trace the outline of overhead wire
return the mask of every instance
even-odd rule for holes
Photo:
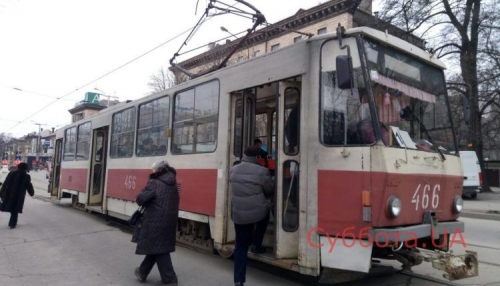
[[[197,32],[199,24],[203,23],[211,19],[211,17],[204,20],[200,19],[196,26],[190,28],[172,38],[153,48],[133,59],[127,62],[97,78],[91,81],[84,84],[72,91],[67,93],[60,97],[52,97],[56,99],[54,100],[40,109],[29,116],[18,122],[13,126],[9,128],[6,132],[9,132],[20,124],[33,117],[52,105],[58,101],[64,99],[68,96],[81,89],[117,71],[141,58],[174,40],[188,32],[191,31],[191,35],[188,38],[183,45],[187,44],[187,41]],[[220,10],[230,10],[227,12],[231,13],[231,12],[242,17],[253,20],[253,18],[243,14],[249,14],[249,13],[236,7],[237,11],[231,11],[230,9],[240,3],[237,2],[230,6],[229,5],[219,1],[219,3],[230,7],[219,9]],[[193,50],[201,48],[199,47]],[[244,33],[242,32],[237,34]],[[230,38],[228,37],[223,39]]]
[[[11,87],[3,86],[1,87],[8,89],[12,89],[20,92],[29,93],[37,95],[48,98],[59,99],[70,101],[79,101],[78,99],[62,98],[51,96],[44,94],[36,92],[23,89],[15,87]]]
[[[20,124],[38,114],[56,102],[91,84],[109,75],[130,64],[163,46],[167,44],[188,32],[192,30],[195,27],[191,27],[183,32],[153,48],[133,59],[127,62],[97,78],[79,87],[72,91],[67,93],[51,102],[45,106],[29,116],[20,121],[5,132],[11,131],[12,129],[16,127]]]
[[[202,45],[197,47],[182,53],[178,54],[180,56],[184,55],[197,50],[203,48],[207,46],[208,45]],[[243,31],[224,38],[222,38],[216,41],[222,41],[230,38],[234,36],[236,36],[242,34],[246,32],[246,30]]]

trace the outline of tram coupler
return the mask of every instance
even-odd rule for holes
[[[402,268],[407,271],[411,271],[411,267],[421,264],[424,260],[424,258],[422,254],[416,249],[403,249],[396,252],[394,252],[394,257],[395,259],[403,264]]]
[[[436,252],[423,259],[427,262],[431,262],[433,268],[444,271],[443,277],[450,281],[473,277],[478,276],[478,263],[477,252],[469,251],[466,250],[466,254],[458,255],[454,255],[452,251],[448,252]]]

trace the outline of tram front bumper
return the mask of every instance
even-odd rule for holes
[[[410,242],[417,239],[426,238],[439,239],[440,235],[451,235],[464,232],[464,223],[459,221],[454,221],[450,222],[440,222],[435,225],[429,224],[423,224],[405,227],[387,228],[378,228],[370,230],[371,237],[374,242],[382,243],[391,243]]]

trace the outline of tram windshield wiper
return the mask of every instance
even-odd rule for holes
[[[431,149],[434,149],[440,154],[442,161],[446,160],[445,156],[444,155],[440,149],[434,142],[428,130],[417,115],[414,113],[410,106],[406,107],[400,111],[400,114],[401,118],[406,119],[415,119],[419,125],[421,129],[425,132],[428,138],[430,143],[432,144]]]

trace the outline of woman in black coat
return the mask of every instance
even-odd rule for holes
[[[16,227],[18,218],[18,213],[22,213],[26,192],[27,190],[30,196],[34,196],[34,190],[31,181],[30,175],[27,174],[28,165],[25,163],[20,163],[16,171],[11,171],[7,176],[0,190],[0,198],[2,199],[2,203],[0,207],[0,211],[5,212],[10,212],[11,216],[9,222],[9,227],[12,229]]]
[[[144,282],[156,262],[162,279],[161,285],[168,285],[173,286],[177,285],[177,277],[174,271],[170,255],[170,253],[175,251],[177,226],[179,205],[179,195],[176,182],[176,172],[174,168],[170,167],[166,161],[160,161],[153,164],[153,171],[147,184],[140,192],[137,196],[136,201],[138,205],[145,207],[144,213],[139,223],[136,225],[132,241],[137,243],[136,254],[143,255],[147,255],[139,268],[135,268],[135,274],[140,281]]]

